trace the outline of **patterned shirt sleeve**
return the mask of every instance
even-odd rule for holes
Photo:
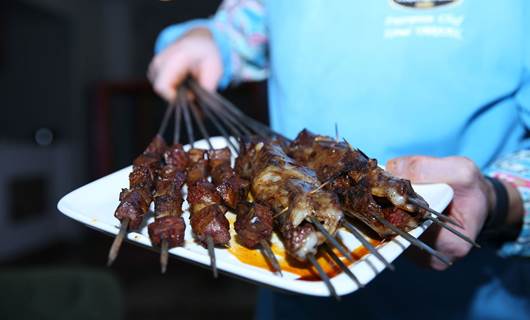
[[[502,179],[510,183],[517,188],[521,195],[524,204],[525,216],[524,214],[522,229],[517,239],[513,242],[505,243],[499,251],[499,255],[504,257],[513,256],[517,256],[530,257],[530,150],[522,150],[508,155],[496,161],[488,170],[488,175]]]
[[[268,43],[265,19],[265,10],[261,0],[224,0],[213,18],[193,20],[185,23],[173,25],[166,28],[159,35],[155,45],[155,52],[160,52],[190,29],[196,27],[205,27],[209,28],[220,51],[223,65],[223,74],[218,87],[224,88],[230,83],[237,83],[243,81],[256,81],[265,79],[268,75],[268,64],[267,49]]]

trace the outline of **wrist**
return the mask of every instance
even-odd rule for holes
[[[524,208],[524,203],[522,199],[521,194],[517,188],[512,184],[504,180],[500,179],[506,188],[509,196],[509,209],[506,221],[506,225],[510,226],[519,225],[522,223],[525,211]]]
[[[509,210],[509,194],[505,184],[498,179],[488,176],[484,176],[488,186],[487,196],[488,194],[488,210],[485,223],[482,232],[489,235],[498,234],[505,225]]]
[[[488,237],[500,238],[513,237],[518,230],[524,215],[524,205],[520,194],[517,188],[507,181],[500,179],[486,176],[487,187],[488,209],[487,218],[481,233]]]
[[[486,224],[490,217],[490,216],[495,209],[497,203],[497,199],[495,191],[495,189],[491,180],[486,177],[484,177],[487,187],[486,196],[487,194],[487,205],[486,220]]]

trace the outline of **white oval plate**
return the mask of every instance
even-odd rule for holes
[[[118,196],[121,189],[128,187],[128,175],[133,168],[130,166],[88,184],[64,196],[58,203],[58,209],[67,216],[92,228],[114,235],[118,234],[119,222],[114,216],[114,211],[119,203]],[[262,284],[281,289],[302,294],[318,296],[329,296],[329,292],[323,281],[310,281],[300,280],[297,274],[284,272],[282,277],[278,276],[266,269],[247,264],[241,261],[227,249],[221,248],[215,248],[218,269],[228,274]],[[206,249],[194,242],[189,224],[189,214],[186,210],[183,216],[187,225],[186,229],[184,246],[170,249],[169,253],[179,258],[209,267],[210,260]],[[433,209],[439,212],[444,210],[453,197],[453,191],[447,184],[430,184],[426,185],[413,185],[415,191],[421,195]],[[348,267],[363,284],[367,284],[385,268],[384,264],[370,253]],[[381,244],[376,248],[389,262],[393,261],[409,246],[409,242],[399,236],[390,241]],[[333,277],[331,281],[338,295],[345,295],[357,290],[358,286],[342,272]],[[131,243],[151,247],[145,223],[139,232],[129,232],[127,238]],[[344,244],[352,251],[361,246],[358,240],[345,230],[340,229],[339,233]],[[221,148],[227,145],[223,137],[214,137],[210,139],[215,148]],[[416,238],[423,233],[430,223],[426,222],[409,233]],[[204,139],[195,143],[195,147],[208,149]],[[283,247],[277,237],[273,237],[273,245]],[[150,216],[148,223],[154,219]],[[183,208],[187,209],[186,201]],[[278,259],[284,259],[278,255]]]

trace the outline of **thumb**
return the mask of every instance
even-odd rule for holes
[[[401,157],[392,159],[387,162],[386,170],[398,177],[411,180],[412,182],[419,183],[439,183],[441,182],[450,183],[453,181],[450,181],[454,175],[455,165],[455,160],[450,160],[453,158],[438,158],[423,156],[409,156],[407,157]]]

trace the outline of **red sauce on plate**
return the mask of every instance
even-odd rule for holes
[[[278,259],[282,271],[293,273],[299,276],[298,280],[311,281],[321,281],[317,271],[309,264],[301,263],[287,256],[286,252],[283,248],[273,244],[272,249]],[[241,245],[237,241],[237,237],[233,234],[228,251],[240,261],[247,264],[267,270],[273,271],[259,250],[255,250],[249,249]],[[342,272],[340,268],[336,266],[329,256],[324,252],[317,255],[317,260],[327,274],[330,278]],[[360,246],[351,252],[355,261],[359,260],[369,252],[364,246]],[[334,248],[335,254],[348,266],[353,264],[343,256]],[[375,247],[382,242],[370,239],[370,241]]]

